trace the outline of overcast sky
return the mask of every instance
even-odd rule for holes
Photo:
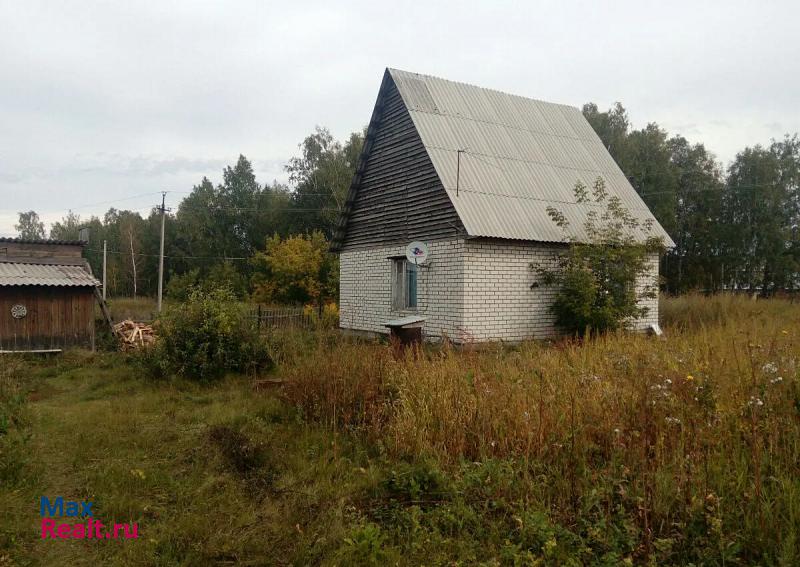
[[[318,125],[328,126],[338,139],[368,123],[385,66],[389,66],[574,106],[593,100],[603,109],[621,100],[637,128],[653,120],[672,133],[703,143],[727,164],[741,148],[800,131],[800,40],[797,35],[800,2],[617,1],[613,2],[430,2],[217,2],[54,2],[0,0],[0,235],[13,235],[17,211],[35,209],[48,224],[71,209],[85,216],[103,213],[109,206],[147,210],[161,190],[188,191],[205,176],[219,183],[222,168],[243,153],[253,162],[260,182],[285,181],[283,165],[297,150],[297,144]],[[167,204],[175,206],[183,195],[172,193]]]

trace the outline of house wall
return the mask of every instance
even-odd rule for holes
[[[530,266],[533,262],[548,264],[565,248],[540,243],[495,241],[473,239],[466,241],[465,263],[465,326],[472,340],[479,342],[491,340],[517,341],[532,338],[537,339],[551,337],[557,334],[554,324],[554,316],[548,311],[556,295],[556,289],[551,287],[530,288],[537,278]]]
[[[555,316],[549,311],[557,293],[557,288],[550,286],[531,287],[537,280],[536,272],[530,269],[530,265],[552,266],[557,256],[565,250],[565,246],[540,243],[472,239],[465,242],[465,285],[464,298],[465,304],[464,327],[472,340],[479,342],[493,340],[516,341],[532,338],[541,339],[556,337],[560,334],[555,325]],[[637,330],[647,329],[651,323],[658,323],[658,298],[642,302],[649,310],[648,315],[634,324]],[[649,266],[648,275],[641,279],[638,285],[640,292],[649,282],[658,286],[658,254],[653,254],[648,262]]]
[[[94,344],[94,296],[92,287],[16,286],[1,286],[0,291],[0,350],[22,350],[59,349],[71,346],[78,346],[92,348]],[[27,308],[27,316],[17,319],[11,315],[12,306],[20,304]]]
[[[59,263],[79,263],[83,262],[82,255],[82,245],[78,244],[58,244],[45,241],[41,242],[17,241],[5,239],[0,239],[0,258],[9,258],[16,262],[21,259],[35,260],[41,263],[48,263],[47,260],[57,261]],[[65,260],[72,260],[72,262],[65,262]]]
[[[429,241],[452,239],[464,234],[463,226],[443,186],[392,78],[387,74],[365,142],[364,153],[360,159],[356,176],[357,191],[349,195],[345,215],[346,233],[341,225],[335,234],[333,243],[335,250],[406,244],[414,239]]]
[[[343,251],[340,255],[340,324],[342,328],[382,333],[389,332],[384,325],[389,320],[412,314],[420,314],[426,318],[424,331],[427,338],[441,338],[444,334],[458,341],[463,331],[463,311],[464,280],[463,273],[465,244],[463,238],[429,242],[430,260],[418,270],[418,308],[413,310],[396,310],[392,308],[392,257],[405,257],[405,244]]]
[[[535,272],[530,269],[531,264],[551,265],[557,255],[565,250],[563,246],[525,242],[496,241],[481,239],[455,239],[429,243],[430,259],[428,266],[420,271],[418,289],[419,306],[417,310],[392,311],[391,257],[404,255],[404,245],[345,251],[340,254],[340,327],[386,334],[385,321],[416,312],[426,317],[425,332],[427,337],[436,338],[445,334],[457,342],[514,341],[550,338],[559,334],[549,310],[558,288],[542,286],[531,288],[537,280]],[[658,321],[658,302],[657,298],[645,301],[649,311],[648,316],[636,323],[636,329],[644,329]],[[648,276],[639,283],[641,288],[647,281],[658,284],[658,257],[655,253],[650,259]]]

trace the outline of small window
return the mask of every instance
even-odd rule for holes
[[[392,268],[393,282],[392,280],[393,303],[393,308],[397,310],[417,308],[417,291],[418,273],[417,266],[409,262],[405,259],[394,259]]]

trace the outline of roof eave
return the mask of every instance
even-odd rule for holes
[[[358,159],[355,172],[350,185],[343,209],[340,213],[336,228],[332,236],[329,251],[336,253],[343,249],[349,219],[359,186],[374,140],[378,123],[382,113],[385,94],[389,83],[392,79],[388,67],[384,74],[376,101],[367,130],[361,152]]]

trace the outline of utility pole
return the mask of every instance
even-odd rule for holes
[[[103,256],[102,279],[102,296],[104,302],[106,299],[107,294],[106,290],[107,288],[107,240],[104,239],[103,244]]]
[[[164,255],[165,223],[165,200],[166,192],[162,192],[162,203],[160,208],[161,216],[161,237],[160,244],[159,267],[158,291],[157,308],[157,312],[161,313],[162,307],[163,279]]]

